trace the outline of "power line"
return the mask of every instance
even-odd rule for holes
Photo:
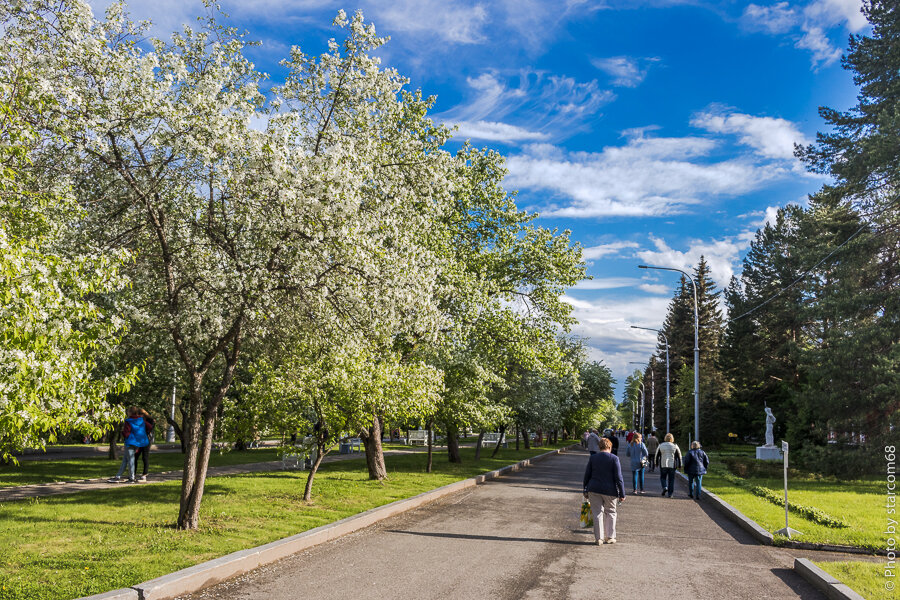
[[[740,315],[727,320],[726,323],[733,322],[751,314],[769,303],[793,287],[804,279],[811,273],[835,254],[852,240],[869,227],[869,223],[865,223],[851,235],[847,239],[814,265],[805,271],[792,282],[761,303]]]

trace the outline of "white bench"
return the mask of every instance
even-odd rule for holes
[[[282,470],[293,469],[303,470],[307,468],[311,468],[312,463],[316,460],[318,450],[315,444],[315,438],[308,436],[303,439],[302,444],[296,445],[282,455]]]
[[[415,445],[421,443],[422,446],[427,445],[428,441],[428,430],[409,430],[407,438],[407,445]]]
[[[488,432],[484,434],[481,443],[482,447],[490,445],[495,447],[499,440],[503,447],[509,447],[504,432],[503,434],[496,432]]]

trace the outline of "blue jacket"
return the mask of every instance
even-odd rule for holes
[[[123,428],[123,434],[125,438],[125,444],[131,446],[142,447],[150,445],[149,439],[145,422],[142,417],[127,418]]]
[[[592,492],[621,498],[625,497],[624,484],[619,458],[609,452],[600,452],[589,457],[584,477],[583,485],[584,492]]]
[[[686,474],[693,475],[701,475],[706,474],[709,463],[709,459],[703,450],[698,448],[689,451],[684,460],[684,468]]]
[[[648,458],[649,463],[649,451],[642,441],[639,445],[629,444],[626,451],[626,456],[630,456],[630,466],[632,471],[638,471],[641,467],[641,458]]]

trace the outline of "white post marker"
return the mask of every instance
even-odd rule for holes
[[[785,527],[775,532],[776,535],[783,535],[792,540],[792,535],[801,535],[803,533],[789,527],[788,520],[789,511],[787,487],[788,467],[788,462],[789,446],[786,441],[782,441],[783,460],[784,468],[784,494],[785,516]]]

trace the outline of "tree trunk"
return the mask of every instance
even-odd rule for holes
[[[361,432],[361,435],[365,449],[367,466],[369,473],[369,479],[380,481],[386,478],[387,474],[383,451],[381,441],[381,423],[379,418],[376,414],[373,418],[372,424],[368,429]]]
[[[478,438],[476,442],[475,455],[475,459],[476,461],[480,459],[480,456],[482,447],[482,443],[485,433],[482,429],[479,434]]]
[[[426,422],[427,438],[428,449],[427,452],[427,461],[426,472],[431,473],[433,469],[433,419],[431,419]]]
[[[327,444],[319,443],[317,446],[317,457],[310,469],[305,486],[303,499],[307,502],[311,501],[311,495],[313,483],[316,473],[324,458],[327,452],[326,448]]]
[[[185,454],[187,449],[182,428],[170,415],[166,414],[165,418],[168,425],[172,426],[175,434],[180,443],[182,453]],[[179,405],[179,410],[182,415],[182,423],[184,423],[186,419],[186,415],[183,409]]]
[[[524,447],[527,450],[531,448],[530,444],[529,433],[527,429],[523,426],[521,429],[522,436]]]
[[[516,451],[519,451],[520,447],[520,440],[519,442],[520,432],[519,426],[517,423],[515,428],[516,436],[515,445]]]
[[[450,463],[462,463],[459,451],[459,440],[458,429],[455,425],[447,424],[447,439],[448,455]]]
[[[498,454],[502,444],[504,435],[506,430],[506,425],[502,425],[499,430],[500,431],[500,435],[491,456],[493,458]]]
[[[196,530],[199,526],[199,510],[203,494],[209,457],[212,449],[216,415],[215,407],[211,405],[203,412],[202,387],[202,375],[194,373],[188,420],[185,426],[187,449],[185,456],[180,503],[180,509],[177,524],[177,529]]]

